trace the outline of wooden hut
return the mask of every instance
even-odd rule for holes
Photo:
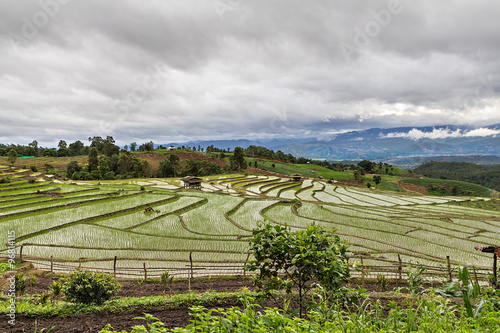
[[[196,177],[190,176],[186,176],[188,177],[184,177],[182,180],[184,184],[184,188],[197,189],[201,189],[201,187],[202,179]]]
[[[291,176],[294,181],[300,181],[302,178],[302,174],[296,173],[294,174],[291,175]]]
[[[476,246],[475,249],[482,252],[487,253],[493,253],[493,285],[496,287],[498,285],[497,276],[497,257],[500,257],[500,246]]]

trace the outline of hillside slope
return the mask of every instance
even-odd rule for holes
[[[427,177],[436,178],[456,180],[468,182],[481,185],[500,192],[500,165],[488,166],[484,166],[463,162],[427,162],[415,169],[416,173],[421,174]]]

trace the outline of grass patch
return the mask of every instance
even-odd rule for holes
[[[100,306],[95,305],[75,304],[59,301],[52,303],[42,304],[36,304],[31,297],[16,301],[16,310],[18,314],[22,314],[29,317],[44,317],[59,316],[61,317],[74,316],[81,314],[102,313],[132,312],[138,308],[143,308],[148,309],[161,307],[173,308],[185,306],[193,306],[195,305],[204,306],[230,304],[242,304],[241,297],[256,297],[257,293],[244,288],[240,291],[234,292],[206,292],[198,294],[193,292],[185,294],[179,294],[168,297],[159,296],[139,297],[123,297],[111,300]],[[8,313],[10,303],[8,300],[0,302],[0,313]]]

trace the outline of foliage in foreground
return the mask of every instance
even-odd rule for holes
[[[379,300],[372,300],[365,297],[363,302],[352,303],[348,306],[339,302],[331,302],[330,292],[317,284],[305,317],[297,316],[296,312],[267,307],[264,311],[258,311],[259,305],[252,304],[253,299],[248,297],[243,300],[245,306],[243,310],[237,307],[208,310],[201,306],[191,307],[193,318],[192,323],[184,328],[167,329],[159,319],[147,314],[143,317],[138,318],[146,321],[146,325],[134,326],[131,333],[159,333],[174,332],[179,333],[202,332],[295,332],[299,333],[314,332],[356,332],[360,333],[389,332],[500,332],[500,291],[495,289],[485,289],[480,297],[479,286],[472,283],[467,265],[459,270],[459,281],[443,285],[443,289],[422,290],[416,286],[421,286],[421,270],[417,268],[408,282],[411,295],[403,299],[400,303],[389,301],[389,311],[383,307]],[[99,333],[127,333],[127,331],[116,332],[111,325],[107,325]],[[462,297],[462,303],[453,300],[442,296]]]
[[[216,309],[208,310],[202,307],[192,307],[191,311],[195,319],[185,328],[167,329],[159,319],[147,314],[143,318],[146,322],[146,326],[142,325],[133,327],[131,333],[168,332],[182,333],[199,332],[296,332],[300,333],[313,332],[357,332],[361,333],[386,332],[500,332],[500,308],[496,307],[492,297],[484,297],[482,309],[476,317],[467,317],[467,309],[463,306],[452,305],[451,300],[432,294],[416,298],[406,298],[401,306],[391,301],[389,313],[385,314],[379,301],[372,301],[368,300],[350,310],[337,305],[329,306],[321,294],[315,295],[317,301],[309,308],[306,318],[300,318],[276,308],[267,308],[263,311],[259,311],[258,305],[251,304],[251,300],[247,301],[246,305],[243,310],[237,307],[226,309]],[[110,324],[98,333],[127,333],[127,331],[115,331]]]

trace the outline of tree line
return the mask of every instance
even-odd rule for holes
[[[120,179],[144,177],[156,177],[203,176],[244,171],[249,165],[244,157],[256,157],[296,164],[314,164],[338,171],[352,170],[356,179],[363,179],[362,176],[367,173],[392,174],[393,167],[385,163],[376,163],[364,160],[355,165],[323,160],[314,160],[303,157],[295,157],[291,153],[286,154],[280,150],[274,151],[265,147],[252,145],[244,149],[236,146],[232,152],[230,148],[219,148],[212,145],[205,148],[200,146],[196,147],[182,146],[176,149],[186,151],[197,151],[216,159],[224,161],[229,160],[222,167],[214,161],[189,159],[182,162],[177,154],[170,154],[160,164],[158,170],[154,170],[147,160],[141,160],[130,152],[151,152],[167,148],[161,145],[156,147],[152,140],[139,145],[135,141],[121,148],[116,144],[113,136],[94,136],[88,138],[89,145],[87,147],[80,139],[69,144],[64,140],[59,141],[57,148],[40,147],[36,140],[27,145],[10,145],[0,144],[0,156],[9,156],[9,162],[13,165],[19,156],[54,157],[88,156],[88,166],[79,165],[77,161],[68,162],[66,173],[67,178],[78,180],[101,180]],[[254,167],[258,167],[256,160]]]
[[[500,164],[491,166],[479,165],[473,163],[463,162],[440,162],[430,161],[432,162],[427,162],[414,169],[414,172],[430,178],[435,178],[455,180],[468,182],[478,184],[488,188],[500,191]]]

